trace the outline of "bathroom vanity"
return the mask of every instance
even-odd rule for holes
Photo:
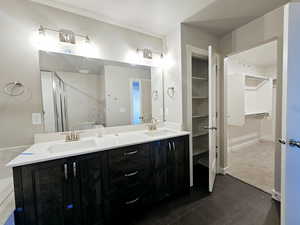
[[[83,225],[122,224],[138,216],[141,212],[165,199],[189,192],[190,183],[189,170],[189,133],[180,131],[158,131],[150,132],[145,131],[122,133],[115,135],[109,135],[99,138],[84,139],[76,143],[52,142],[36,144],[8,164],[13,168],[16,207],[15,214],[16,225]]]

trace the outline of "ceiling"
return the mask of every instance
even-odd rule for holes
[[[268,43],[251,49],[237,54],[229,57],[232,59],[240,62],[248,65],[252,65],[264,67],[273,66],[277,65],[277,41],[273,41]]]
[[[47,5],[92,18],[108,23],[117,25],[145,33],[160,37],[167,35],[176,25],[182,22],[199,27],[219,36],[223,35],[284,4],[290,0],[74,0],[30,0],[32,1]]]
[[[32,0],[32,1],[58,8],[78,14],[96,19],[105,22],[122,26],[138,31],[156,36],[162,37],[171,31],[175,26],[183,21],[190,16],[194,14],[215,0]]]
[[[273,10],[283,5],[290,0],[216,0],[200,11],[192,16],[185,20],[184,23],[192,25],[204,29],[209,32],[218,36],[222,36],[243,25],[248,23],[256,18],[260,17]]]

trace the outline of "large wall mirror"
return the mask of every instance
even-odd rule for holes
[[[43,111],[44,128],[45,132],[60,132],[72,130],[80,130],[114,126],[133,125],[150,122],[153,117],[162,122],[164,118],[163,91],[163,75],[161,69],[157,68],[123,63],[98,59],[94,59],[71,55],[40,51],[39,55],[42,89]]]

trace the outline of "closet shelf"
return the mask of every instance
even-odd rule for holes
[[[197,115],[193,115],[192,118],[206,118],[209,116],[206,114],[201,114],[203,115],[199,114]]]
[[[263,80],[269,80],[269,77],[257,75],[250,74],[246,74],[245,77],[248,79]]]
[[[194,149],[193,154],[193,156],[197,156],[202,154],[209,151],[207,150],[209,149],[201,148],[196,149],[198,148]]]
[[[193,134],[193,137],[197,137],[204,136],[209,134],[206,130],[205,132],[201,132]]]
[[[194,158],[198,158],[196,163],[199,164],[200,164],[206,167],[209,167],[209,152],[208,151],[201,154],[197,155],[198,156]]]
[[[193,95],[192,99],[204,100],[209,98],[208,97],[194,96]]]
[[[208,79],[208,77],[204,76],[192,76],[192,79],[196,80],[207,81]]]
[[[247,116],[256,115],[269,115],[269,112],[262,112],[264,111],[260,112],[256,111],[258,112],[245,112],[246,117]]]

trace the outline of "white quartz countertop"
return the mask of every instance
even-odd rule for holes
[[[118,148],[160,140],[170,138],[187,135],[191,133],[184,131],[179,131],[163,128],[155,131],[151,131],[143,130],[131,132],[124,132],[116,134],[105,135],[101,137],[90,137],[82,138],[80,141],[76,142],[55,141],[35,144],[33,145],[11,161],[6,165],[9,167],[14,167],[31,164],[69,157],[74,156],[96,152]]]

